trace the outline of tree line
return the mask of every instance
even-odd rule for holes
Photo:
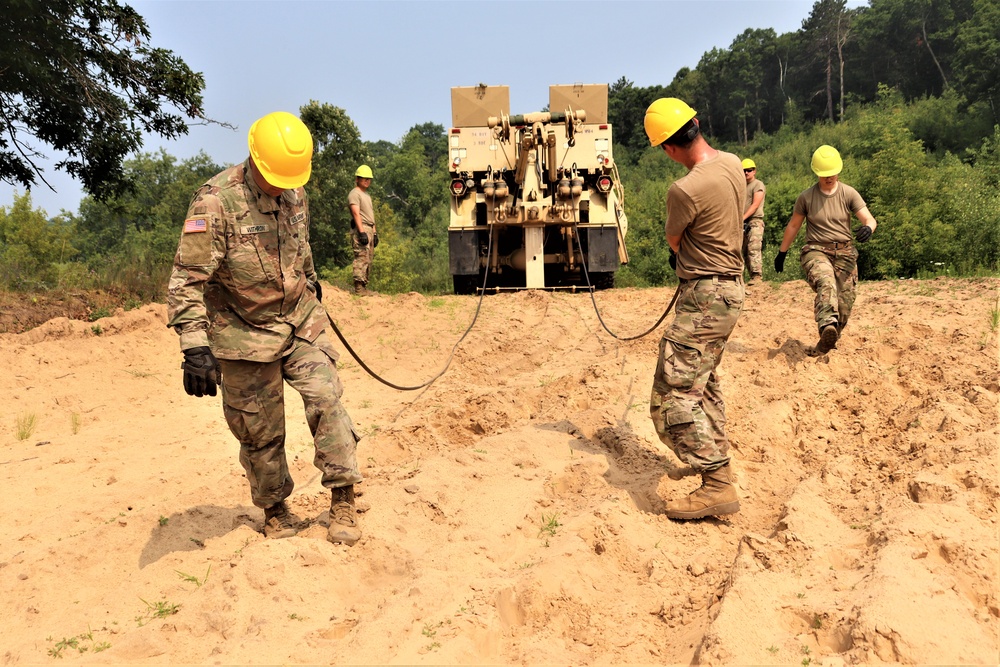
[[[663,225],[666,189],[684,170],[649,147],[641,125],[645,107],[659,96],[678,96],[692,104],[713,146],[754,160],[767,187],[765,256],[773,256],[797,194],[814,182],[808,158],[819,144],[836,145],[845,159],[843,180],[857,188],[880,223],[877,233],[862,249],[859,267],[862,279],[918,277],[938,274],[967,275],[1000,270],[1000,128],[996,114],[1000,91],[1000,4],[995,0],[873,0],[865,7],[847,10],[845,0],[818,0],[799,31],[778,36],[772,30],[746,30],[727,48],[708,51],[695,69],[682,69],[669,84],[639,87],[622,77],[609,88],[609,118],[615,134],[614,156],[625,186],[631,263],[619,272],[618,285],[651,286],[671,283]],[[79,211],[51,217],[32,207],[29,193],[0,209],[0,287],[24,291],[60,287],[101,287],[147,300],[161,298],[190,196],[199,185],[226,166],[203,154],[181,161],[163,152],[137,154],[123,162],[115,178],[129,187],[100,190],[82,200]],[[372,287],[380,292],[449,292],[447,232],[450,195],[445,127],[429,122],[414,125],[398,142],[364,141],[346,109],[313,100],[298,110],[316,142],[312,178],[306,187],[312,215],[312,246],[321,277],[335,284],[349,286],[351,258],[346,200],[358,165],[368,163],[376,173],[372,188],[381,241],[373,268]],[[796,262],[784,274],[770,279],[799,279]]]

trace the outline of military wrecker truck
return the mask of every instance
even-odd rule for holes
[[[451,206],[449,232],[450,269],[456,294],[472,294],[485,285],[487,289],[580,289],[589,286],[600,289],[614,286],[615,271],[629,260],[626,248],[627,219],[623,207],[624,195],[612,152],[612,127],[607,123],[608,85],[550,85],[549,111],[510,115],[508,86],[452,87],[452,126],[448,135]]]

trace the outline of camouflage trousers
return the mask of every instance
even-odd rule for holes
[[[745,263],[749,270],[751,276],[762,276],[763,268],[762,250],[764,231],[764,224],[762,220],[754,218],[750,222],[748,231],[744,234],[743,249],[743,255]]]
[[[808,283],[816,294],[814,305],[814,316],[819,330],[831,324],[837,325],[840,332],[844,329],[850,317],[856,297],[858,250],[851,245],[838,248],[813,244],[808,244],[803,247],[800,257],[801,267]]]
[[[288,497],[295,486],[288,468],[285,451],[284,381],[300,393],[304,403],[306,419],[314,440],[315,453],[314,464],[322,473],[321,481],[324,487],[331,488],[355,484],[362,480],[356,460],[357,438],[350,418],[340,401],[343,389],[336,370],[335,361],[322,347],[330,347],[324,331],[316,345],[295,337],[287,355],[278,360],[266,363],[237,360],[221,360],[224,411],[230,430],[240,443],[240,461],[246,472],[254,505],[266,509]]]
[[[363,282],[366,286],[369,281],[371,265],[374,256],[373,237],[372,228],[365,224],[365,230],[369,238],[369,244],[363,245],[359,242],[357,233],[351,233],[353,256],[353,280]]]
[[[728,339],[735,327],[743,307],[745,294],[743,281],[722,281],[712,278],[682,283],[675,311],[675,318],[661,339],[658,362],[654,376],[650,402],[650,415],[660,440],[672,450],[680,460],[699,472],[709,472],[729,464],[729,442],[725,433],[725,406],[716,370],[721,360]]]

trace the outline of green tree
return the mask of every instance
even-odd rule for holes
[[[172,139],[187,132],[186,119],[203,119],[201,93],[205,81],[172,52],[150,46],[150,34],[142,17],[132,8],[112,0],[8,0],[0,18],[0,180],[30,188],[37,179],[45,180],[35,160],[44,157],[32,142],[38,141],[66,154],[55,166],[79,179],[87,192],[100,200],[120,194],[131,186],[122,165],[126,156],[141,147],[144,131]]]
[[[300,109],[300,117],[312,133],[314,144],[312,175],[305,188],[309,197],[311,223],[310,242],[316,266],[330,268],[349,265],[353,259],[350,241],[350,214],[347,207],[347,196],[355,186],[355,171],[368,159],[358,129],[345,110],[327,103],[311,101]]]
[[[83,198],[76,222],[82,259],[87,263],[95,286],[119,293],[133,295],[144,300],[162,297],[173,258],[177,248],[182,224],[194,191],[223,168],[203,153],[181,162],[161,149],[157,154],[142,153],[124,163],[124,176],[136,185],[132,190],[101,201],[91,197]]]
[[[412,128],[402,140],[400,148],[383,166],[379,179],[379,184],[386,201],[400,216],[405,226],[412,230],[420,228],[434,207],[447,207],[450,181],[449,174],[443,162],[444,151],[437,149],[435,138],[427,136],[420,128],[430,126],[436,127],[440,135],[440,143],[444,143],[444,129],[441,125],[426,124]]]
[[[843,49],[851,34],[851,14],[846,8],[846,0],[818,0],[814,5],[808,18],[803,22],[802,31],[805,43],[810,47],[808,53],[811,58],[812,68],[822,72],[821,89],[812,91],[812,95],[819,95],[824,101],[824,111],[822,115],[832,122],[843,115],[843,88],[844,58]],[[839,114],[835,117],[835,84],[839,91]]]
[[[988,107],[992,113],[993,123],[1000,122],[1000,69],[997,65],[1000,61],[1000,3],[995,0],[975,0],[973,4],[973,16],[958,26],[956,38],[955,72],[963,92],[969,100],[982,100],[988,102]]]
[[[26,290],[55,287],[57,282],[59,265],[70,260],[77,252],[73,246],[74,230],[71,221],[60,215],[50,221],[42,209],[33,209],[30,193],[15,195],[12,207],[0,207],[0,284],[7,289]]]

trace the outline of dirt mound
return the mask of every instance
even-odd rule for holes
[[[653,432],[646,407],[659,335],[621,343],[602,330],[588,295],[532,292],[486,296],[477,326],[462,343],[448,372],[426,391],[398,392],[370,378],[345,351],[340,363],[347,407],[361,434],[363,540],[352,549],[325,542],[329,494],[320,487],[300,400],[288,391],[286,446],[297,487],[289,502],[303,529],[294,539],[266,541],[217,398],[194,399],[181,390],[177,337],[165,327],[163,306],[151,306],[88,323],[57,319],[24,334],[0,336],[0,358],[7,380],[0,389],[0,479],[17,507],[0,515],[0,584],[8,593],[0,603],[0,660],[7,663],[364,663],[996,664],[1000,648],[998,596],[998,281],[992,280],[862,283],[854,318],[834,352],[815,359],[804,353],[815,341],[811,292],[802,281],[753,289],[720,368],[742,511],[723,520],[672,522],[660,514],[665,500],[690,492],[698,478],[670,481],[663,472],[676,461]],[[396,384],[414,385],[438,372],[477,307],[473,297],[357,297],[328,286],[325,305],[369,366]],[[660,316],[673,290],[609,290],[596,296],[605,323],[622,336],[642,332]]]
[[[64,318],[83,321],[90,321],[116,314],[135,307],[139,303],[132,297],[112,294],[101,290],[58,290],[38,293],[14,293],[0,291],[0,334],[23,333],[39,326],[55,318]]]

